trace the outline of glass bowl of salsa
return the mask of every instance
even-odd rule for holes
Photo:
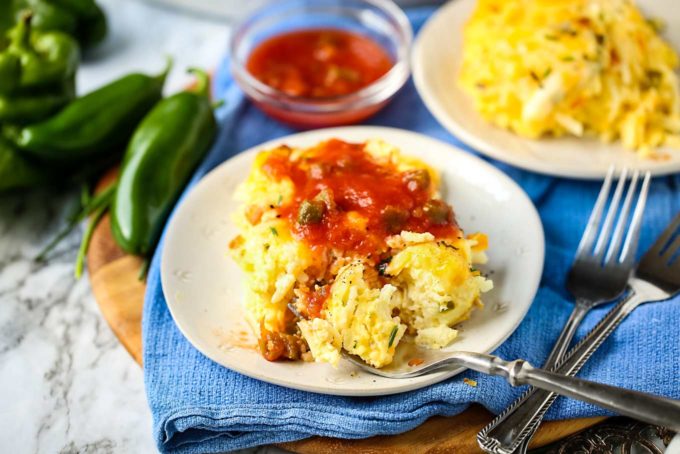
[[[404,84],[409,76],[409,53],[413,35],[412,29],[403,11],[390,0],[281,0],[257,12],[235,28],[230,45],[232,75],[245,93],[259,108],[272,117],[299,128],[312,128],[357,123],[379,111]]]

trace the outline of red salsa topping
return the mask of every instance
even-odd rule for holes
[[[294,186],[293,201],[279,208],[279,214],[288,220],[294,235],[314,247],[330,247],[367,256],[371,254],[377,258],[385,249],[385,238],[403,231],[429,232],[438,238],[457,238],[460,232],[454,218],[453,209],[443,201],[432,199],[432,183],[429,173],[424,169],[400,172],[394,164],[379,162],[370,154],[364,150],[364,144],[349,143],[333,138],[317,146],[295,162],[290,161],[290,149],[280,148],[269,155],[263,166],[263,170],[277,181],[289,177]]]
[[[246,66],[248,71],[261,82],[289,95],[310,98],[325,98],[353,93],[370,84],[388,72],[393,65],[392,59],[380,45],[368,37],[355,33],[337,29],[309,29],[284,33],[265,40],[254,49],[248,59]]]

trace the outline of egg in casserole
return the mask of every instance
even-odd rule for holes
[[[244,303],[248,320],[259,336],[260,349],[266,359],[303,359],[337,364],[342,349],[361,358],[371,366],[381,367],[390,363],[403,336],[413,335],[417,344],[431,348],[442,348],[456,339],[455,325],[468,318],[473,310],[482,306],[480,295],[492,288],[492,283],[475,269],[475,264],[486,262],[487,237],[480,233],[465,236],[457,223],[452,208],[439,197],[439,174],[423,162],[401,154],[398,149],[380,140],[352,143],[332,139],[304,149],[282,146],[259,153],[247,178],[235,192],[242,207],[234,216],[241,233],[230,242],[231,254],[245,273],[247,290]]]
[[[465,26],[462,62],[459,81],[463,89],[471,96],[475,107],[487,121],[528,138],[569,135],[578,136],[595,136],[606,142],[620,140],[625,147],[636,151],[643,157],[660,158],[667,156],[655,151],[660,146],[680,147],[680,87],[677,71],[679,60],[675,50],[659,35],[660,21],[647,20],[631,0],[479,0],[471,17]]]

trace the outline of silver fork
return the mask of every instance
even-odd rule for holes
[[[634,275],[629,282],[630,288],[627,298],[618,304],[566,355],[564,360],[558,365],[557,372],[569,375],[576,374],[592,354],[616,328],[635,308],[645,303],[666,301],[680,294],[680,229],[680,214],[678,214],[643,257]],[[538,408],[532,420],[514,421],[514,438],[502,439],[493,430],[496,420],[480,432],[478,439],[480,445],[486,452],[501,453],[523,452],[541,421],[542,417],[555,399],[555,395],[534,390],[515,402],[514,406]],[[507,419],[503,418],[506,423],[516,418],[514,413]]]
[[[552,369],[566,351],[578,327],[587,313],[596,306],[608,303],[620,297],[623,293],[634,266],[635,255],[648,189],[650,174],[646,174],[637,201],[635,211],[629,226],[628,217],[640,174],[638,170],[634,172],[622,206],[619,206],[628,174],[628,169],[623,168],[609,207],[603,222],[602,217],[607,202],[615,171],[611,166],[604,182],[576,252],[576,256],[567,279],[567,290],[576,297],[574,308],[567,321],[543,367],[547,369]],[[628,233],[622,250],[621,245],[626,229]],[[611,232],[618,212],[619,214],[615,229]]]
[[[628,217],[640,175],[639,171],[634,171],[622,205],[621,201],[629,172],[625,167],[621,173],[608,210],[603,221],[603,213],[608,200],[615,169],[610,167],[578,247],[576,257],[568,275],[567,288],[576,298],[574,309],[542,368],[550,370],[561,360],[582,320],[592,308],[615,300],[625,292],[628,280],[633,270],[638,238],[647,195],[650,177],[649,171],[645,175],[632,218],[628,227]],[[518,453],[526,453],[530,436],[527,422],[533,420],[541,405],[537,403],[533,405],[523,404],[530,390],[512,404],[479,433],[480,445],[495,445],[495,452],[511,453],[516,449]],[[524,435],[524,444],[520,446],[517,442],[518,435]],[[491,439],[495,442],[485,443],[485,439]],[[612,230],[618,214],[617,226]],[[620,247],[625,233],[625,243]],[[533,429],[537,428],[539,420]]]

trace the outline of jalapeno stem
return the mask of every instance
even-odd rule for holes
[[[162,84],[164,83],[170,71],[173,66],[174,62],[173,58],[171,56],[167,56],[166,59],[166,64],[164,70],[159,75],[155,77],[156,80]]]
[[[144,257],[138,276],[138,280],[141,281],[145,281],[148,271],[150,264],[150,260],[147,256],[145,259]]]
[[[92,198],[89,185],[86,183],[81,184],[80,203],[78,209],[68,218],[70,222],[78,218],[83,208],[87,206],[91,202]]]
[[[18,23],[15,28],[11,33],[11,40],[12,44],[20,48],[26,48],[30,47],[30,35],[31,23],[33,14],[30,10],[23,12]]]
[[[208,75],[204,70],[197,68],[189,68],[187,71],[195,76],[196,80],[195,92],[208,98],[210,97],[210,90],[209,92],[210,84],[210,79]]]
[[[68,225],[56,235],[53,240],[45,246],[35,259],[35,261],[44,261],[46,257],[81,221],[101,208],[107,209],[110,206],[116,187],[115,183],[105,189],[95,196],[85,200],[84,194],[81,194],[81,199],[80,210],[68,217]]]
[[[107,210],[108,206],[100,206],[95,212],[89,222],[85,232],[77,255],[74,274],[76,279],[78,279],[82,276],[85,257],[89,247],[89,245],[95,229]]]

